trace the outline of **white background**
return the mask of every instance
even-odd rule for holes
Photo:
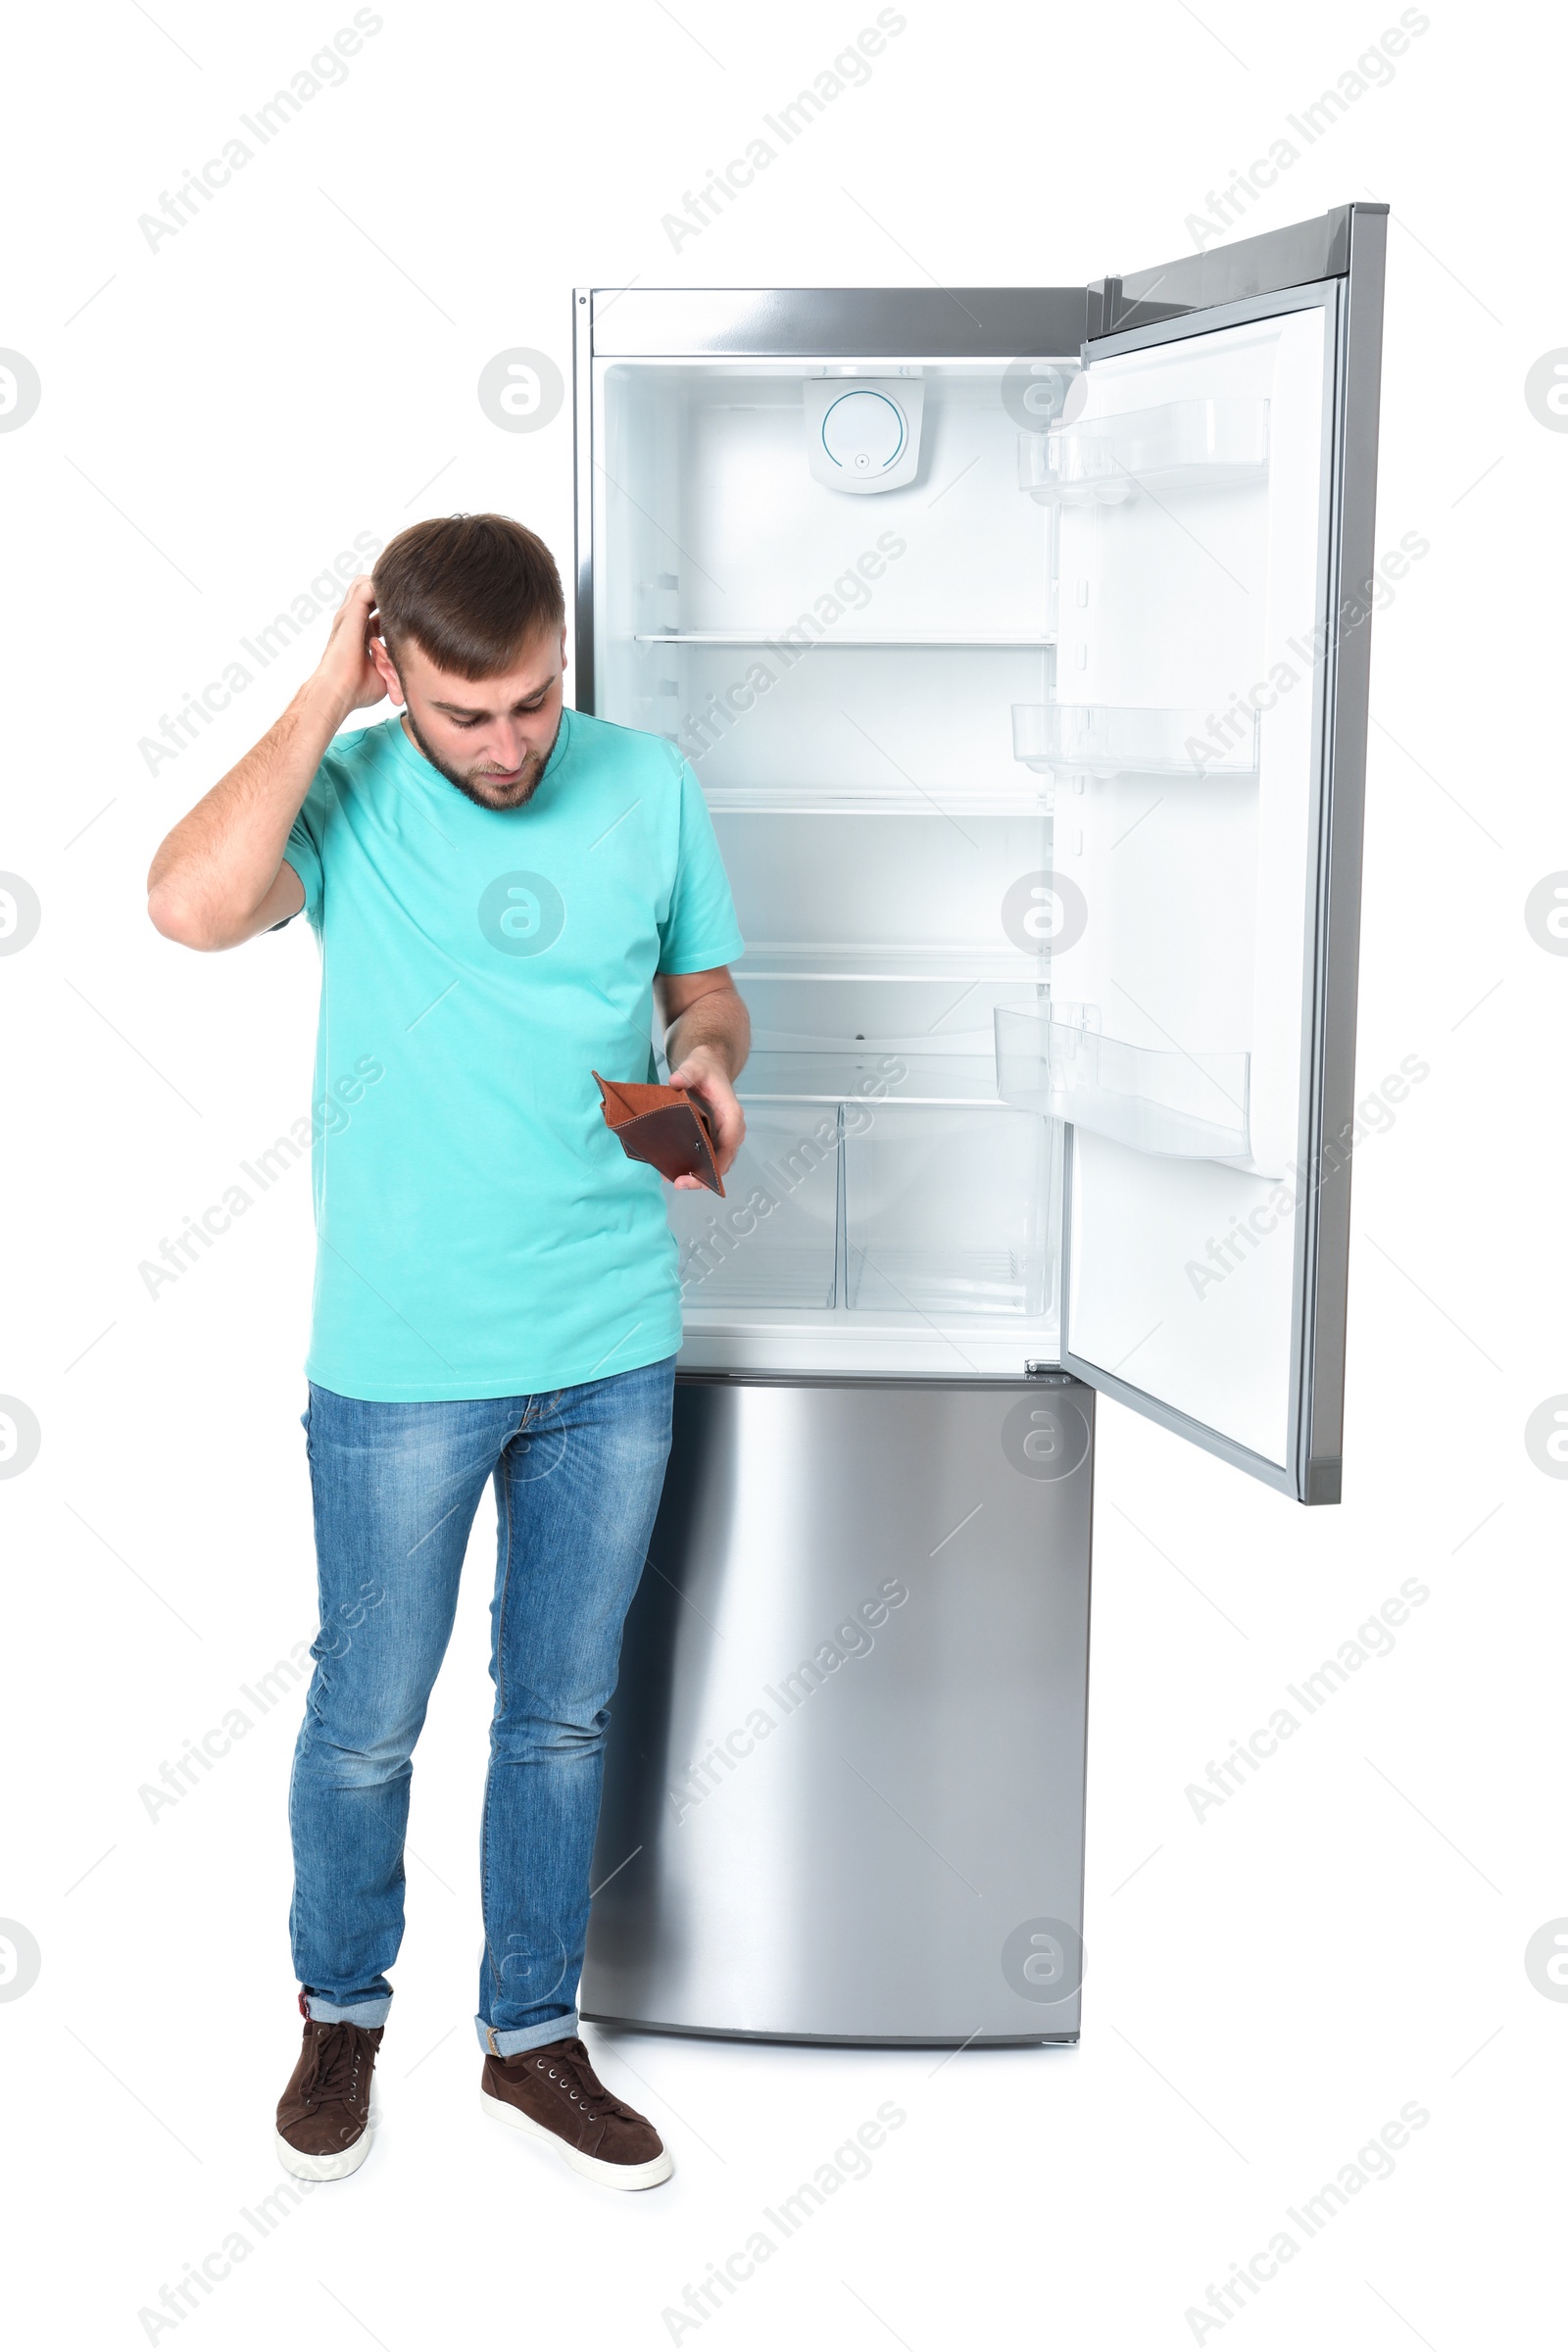
[[[1560,40],[1546,12],[1439,5],[1395,71],[1308,148],[1285,127],[1398,17],[1367,0],[1297,10],[1159,0],[1076,11],[909,0],[906,30],[721,219],[673,253],[661,220],[875,18],[847,0],[745,11],[700,0],[546,11],[393,0],[360,57],[182,230],[151,252],[136,221],[350,20],[334,0],[280,0],[266,12],[107,0],[13,31],[1,338],[40,371],[38,414],[0,441],[7,666],[4,865],[40,894],[39,936],[2,961],[10,1189],[0,1386],[37,1413],[42,1450],[1,1493],[7,1809],[0,1912],[38,1939],[38,1982],[1,2007],[8,2324],[18,2342],[145,2343],[139,2311],[239,2227],[254,2249],[161,2343],[663,2345],[663,2312],[888,2098],[908,2116],[875,2160],[688,2340],[738,2345],[1190,2344],[1188,2313],[1408,2101],[1431,2121],[1218,2336],[1270,2347],[1536,2342],[1556,2304],[1565,2007],[1527,1980],[1526,1941],[1568,1907],[1558,1817],[1564,1487],[1530,1462],[1525,1417],[1567,1386],[1558,1199],[1563,961],[1527,935],[1526,892],[1568,860],[1557,730],[1567,441],[1528,412],[1525,372],[1568,338],[1561,241]],[[1073,2053],[850,2054],[638,2038],[601,2049],[609,2075],[666,2128],[678,2173],[653,2196],[612,2199],[482,2122],[474,2094],[475,1826],[487,1722],[488,1513],[416,1771],[407,1940],[371,2161],[260,2236],[235,2217],[277,2183],[270,2112],[296,2052],[283,1796],[299,1702],[284,1699],[177,1805],[150,1820],[136,1791],[315,1627],[301,1377],[312,1255],[307,1173],[297,1168],[156,1301],[136,1269],[306,1105],[318,971],[307,927],[204,960],[152,934],[141,880],[165,829],[271,720],[325,632],[258,678],[203,740],[150,776],[137,745],[362,530],[383,539],[423,513],[501,506],[571,548],[570,411],[532,436],[499,431],[477,405],[480,368],[516,344],[568,360],[572,284],[1070,284],[1190,251],[1189,215],[1282,134],[1303,152],[1231,236],[1369,195],[1393,204],[1378,549],[1419,531],[1432,545],[1375,625],[1359,1062],[1363,1094],[1414,1054],[1432,1072],[1356,1158],[1345,1503],[1307,1513],[1112,1406],[1100,1418],[1084,2041]],[[1430,1599],[1253,1780],[1199,1821],[1184,1791],[1410,1576]]]

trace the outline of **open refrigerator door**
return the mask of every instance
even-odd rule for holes
[[[1061,1361],[1073,1372],[1304,1501],[1338,1500],[1382,230],[1379,214],[1359,220],[1361,273],[1170,317],[1095,341],[1066,411],[1024,456],[1032,495],[1061,513],[1062,662],[1054,707],[1013,713],[1018,747],[1058,783],[1056,862],[1075,918],[1057,938],[1053,1004],[1044,1018],[998,1010],[998,1053],[1004,1098],[1061,1118],[1068,1128]]]

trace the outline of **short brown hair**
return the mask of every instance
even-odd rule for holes
[[[438,668],[470,681],[493,677],[511,668],[523,647],[543,631],[560,629],[565,613],[563,587],[555,561],[542,539],[512,518],[496,513],[430,518],[404,529],[382,552],[372,573],[381,634],[394,661],[403,641],[413,641]]]

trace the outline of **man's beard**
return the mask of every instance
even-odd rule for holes
[[[536,790],[559,739],[560,724],[548,750],[541,755],[530,754],[516,782],[507,787],[507,797],[499,799],[480,790],[469,776],[456,770],[440,758],[425,740],[406,704],[402,714],[403,722],[424,759],[450,783],[473,804],[492,812],[510,812],[525,808]]]

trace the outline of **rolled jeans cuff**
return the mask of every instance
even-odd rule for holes
[[[488,2055],[509,2058],[526,2050],[541,2047],[579,2035],[579,2018],[573,2010],[564,2015],[527,2028],[500,2030],[491,2027],[480,2017],[475,2017],[475,2024],[481,2049]]]
[[[391,1994],[341,2006],[333,2003],[317,1994],[306,1994],[305,1999],[307,2013],[313,2021],[326,2023],[347,2023],[366,2030],[371,2030],[385,2025],[391,2005]]]

